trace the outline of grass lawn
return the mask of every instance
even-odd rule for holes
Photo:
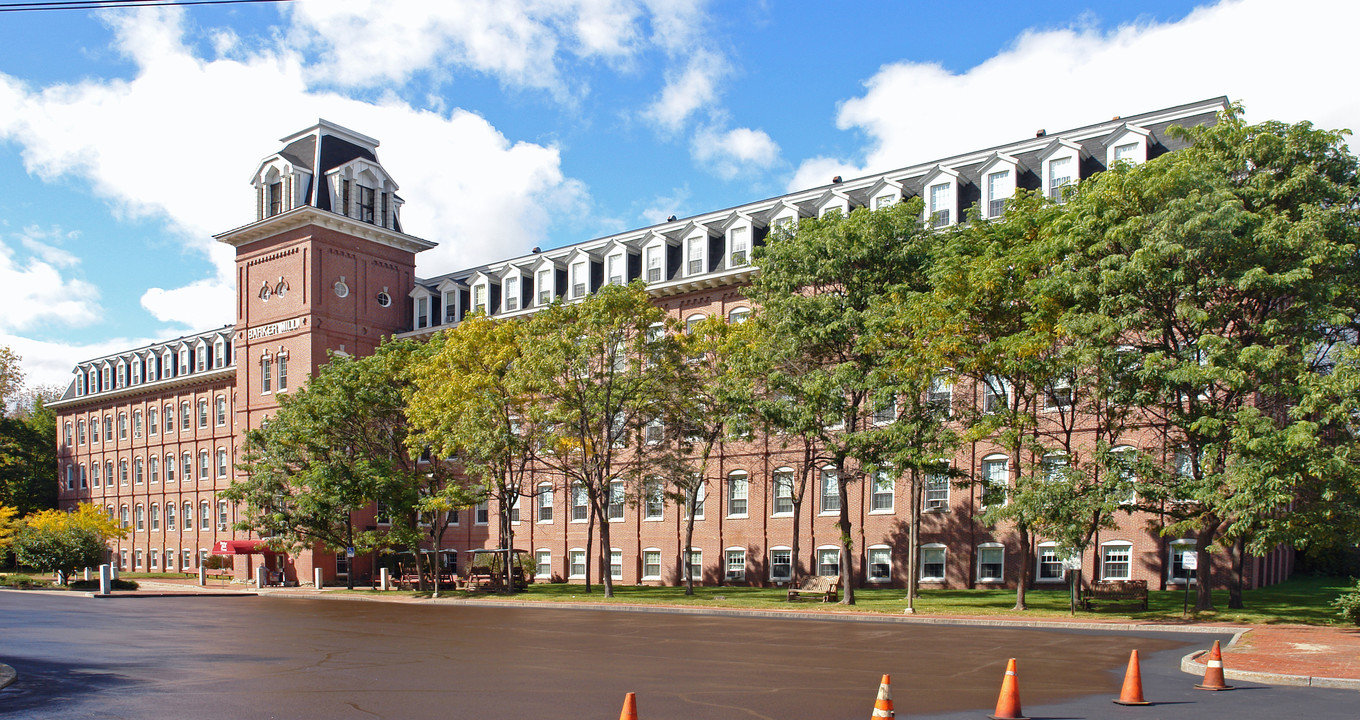
[[[588,595],[581,584],[532,584],[527,591],[513,595],[443,591],[441,597],[546,602],[594,602],[604,604],[645,604],[823,612],[849,612],[901,614],[905,606],[903,589],[856,589],[856,606],[820,603],[812,600],[788,603],[781,589],[740,587],[696,587],[694,596],[685,596],[682,587],[615,586],[615,598],[606,600],[599,584]],[[1213,593],[1217,612],[1190,613],[1190,621],[1242,624],[1293,623],[1315,625],[1345,624],[1329,604],[1335,597],[1354,586],[1347,578],[1297,577],[1271,587],[1245,592],[1243,610],[1227,610],[1227,591]],[[1026,595],[1029,611],[1014,612],[1014,590],[925,590],[915,604],[918,615],[964,615],[1017,619],[1070,618],[1067,590],[1029,590]],[[1088,612],[1078,610],[1076,620],[1182,623],[1183,591],[1151,591],[1147,613],[1130,606],[1111,606]],[[412,597],[429,597],[431,593],[414,591],[389,591],[388,595],[399,594]],[[354,594],[373,594],[378,591],[355,589]]]

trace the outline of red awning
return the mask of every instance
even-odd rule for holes
[[[228,541],[219,541],[214,546],[213,554],[253,554],[274,553],[275,551],[268,548],[263,541],[257,540],[232,540]]]

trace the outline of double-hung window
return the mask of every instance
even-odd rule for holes
[[[1061,202],[1064,198],[1064,189],[1072,183],[1075,164],[1073,157],[1068,156],[1051,159],[1048,163],[1049,181],[1048,194],[1050,198]]]
[[[949,194],[953,187],[953,182],[936,184],[930,187],[930,222],[932,227],[939,228],[951,224],[951,213],[952,205]]]
[[[891,581],[891,549],[887,546],[871,546],[868,550],[868,582],[881,583]]]
[[[625,280],[624,269],[624,255],[620,253],[607,256],[606,261],[606,271],[608,285],[623,285]]]
[[[663,487],[660,480],[648,480],[644,486],[645,520],[663,520],[664,508],[664,500]]]
[[[792,516],[794,508],[793,498],[794,472],[791,468],[780,468],[773,473],[773,497],[772,514],[776,516]]]
[[[887,470],[881,469],[874,473],[871,500],[871,513],[891,513],[894,509],[894,495],[895,485],[893,475]]]
[[[1101,579],[1106,580],[1128,580],[1131,576],[1131,543],[1117,541],[1102,545],[1102,569]]]
[[[835,469],[829,466],[821,471],[820,480],[820,513],[832,513],[839,512],[841,508],[838,476]]]
[[[748,263],[749,249],[749,228],[745,227],[731,229],[730,238],[730,258],[729,267],[739,267],[744,266]]]
[[[570,268],[572,287],[572,298],[577,299],[584,298],[588,290],[588,264],[584,259],[573,263]]]
[[[770,550],[770,580],[774,582],[786,582],[792,579],[792,552],[790,548],[782,547],[775,547]]]
[[[583,485],[576,483],[571,486],[572,512],[571,518],[573,522],[585,522],[588,518],[588,498],[586,490]]]
[[[608,488],[609,492],[607,512],[610,522],[622,521],[624,518],[625,498],[625,490],[623,481],[611,481]]]
[[[647,278],[648,283],[659,282],[663,280],[663,270],[664,246],[651,246],[646,249],[645,254],[645,259]]]
[[[687,242],[687,276],[694,276],[700,274],[704,271],[704,250],[703,246],[706,240],[704,236],[700,235],[698,236],[690,237]]]
[[[839,576],[840,572],[840,548],[834,547],[822,547],[817,549],[816,553],[817,561],[817,574],[821,576]]]
[[[745,579],[746,563],[746,556],[744,548],[730,548],[725,551],[725,579],[729,581],[740,581]]]
[[[977,581],[982,582],[1002,582],[1004,578],[1004,549],[1003,545],[990,543],[978,546],[977,563]]]
[[[547,483],[542,483],[537,486],[537,495],[536,499],[537,511],[537,522],[551,522],[553,518],[553,493],[551,484]]]
[[[730,474],[728,480],[728,517],[746,517],[748,510],[748,493],[749,489],[748,474],[743,471],[735,471]]]
[[[511,275],[505,278],[503,289],[504,299],[503,304],[506,312],[511,312],[519,310],[520,296],[520,277]]]
[[[1005,211],[1005,204],[1011,193],[1010,170],[999,170],[988,175],[986,180],[987,202],[987,217],[995,219],[1003,216]]]
[[[537,304],[541,307],[551,304],[553,297],[552,269],[545,269],[537,272],[536,277]]]

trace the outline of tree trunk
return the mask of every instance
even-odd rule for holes
[[[693,586],[693,575],[690,561],[689,550],[692,546],[692,541],[696,507],[699,490],[696,486],[689,494],[686,502],[688,514],[681,553],[682,570],[686,585],[684,595],[689,596],[694,595]]]
[[[918,469],[913,468],[910,475],[909,500],[910,504],[909,513],[908,554],[906,566],[907,576],[907,601],[906,614],[915,614],[914,600],[919,596],[919,573],[917,569],[919,550],[919,538],[920,524],[923,500],[922,501],[923,482]]]
[[[804,461],[797,494],[794,498],[792,542],[791,540],[790,587],[796,586],[801,577],[800,536],[802,511],[808,477],[811,472],[812,463]]]
[[[506,591],[512,594],[516,592],[515,579],[515,574],[512,566],[514,557],[513,545],[514,531],[510,516],[511,511],[508,509],[504,511],[502,520],[503,526],[502,534],[504,538],[505,556],[505,569]]]
[[[351,591],[354,589],[354,558],[348,556],[348,552],[346,549],[347,559],[347,589]],[[351,522],[347,529],[347,547],[353,547],[353,526],[351,518]]]
[[[595,504],[591,500],[588,504],[588,516],[587,539],[585,554],[586,559],[584,564],[585,576],[585,593],[588,594],[592,593],[591,577],[591,566],[590,559],[592,556],[592,549],[596,523]]]
[[[601,512],[600,517],[600,548],[599,552],[601,572],[601,582],[604,588],[604,598],[613,598],[612,570],[610,560],[611,547],[610,530],[610,523],[606,512]]]
[[[1231,569],[1232,575],[1229,584],[1229,595],[1228,608],[1233,609],[1240,609],[1244,608],[1243,596],[1245,555],[1245,538],[1239,536],[1234,542],[1230,552]]]
[[[1012,610],[1021,611],[1027,610],[1026,595],[1028,580],[1030,573],[1030,535],[1028,525],[1024,523],[1017,523],[1017,530],[1020,536],[1021,557],[1020,570],[1020,575],[1017,582],[1017,588],[1016,603]]]
[[[848,480],[846,476],[844,459],[838,459],[836,464],[838,492],[840,502],[839,519],[839,527],[841,535],[841,546],[840,573],[842,592],[841,604],[848,605],[855,605],[854,589],[853,558],[854,542],[849,514],[848,491]]]
[[[1197,558],[1196,581],[1196,596],[1195,611],[1211,611],[1215,609],[1212,597],[1213,575],[1209,550],[1215,538],[1215,529],[1218,523],[1216,519],[1208,520],[1204,527],[1196,533],[1196,552]]]

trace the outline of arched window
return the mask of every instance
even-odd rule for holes
[[[153,503],[150,507],[150,531],[160,531],[160,506]]]
[[[728,496],[728,517],[746,517],[748,512],[749,481],[747,472],[738,470],[729,473],[727,484]],[[744,579],[744,570],[742,576]]]
[[[134,512],[135,530],[139,532],[145,530],[145,515],[144,506],[139,503],[135,505]]]
[[[184,530],[189,531],[193,530],[193,521],[192,506],[190,502],[186,501],[182,505],[183,514]]]
[[[119,518],[120,527],[125,529],[129,527],[129,509],[127,505],[120,505]]]
[[[175,503],[171,502],[167,502],[165,506],[165,518],[167,531],[174,531],[176,528],[176,514]],[[169,556],[167,553],[167,559]]]
[[[154,484],[159,483],[159,458],[153,456],[148,459],[148,467],[150,483]]]

